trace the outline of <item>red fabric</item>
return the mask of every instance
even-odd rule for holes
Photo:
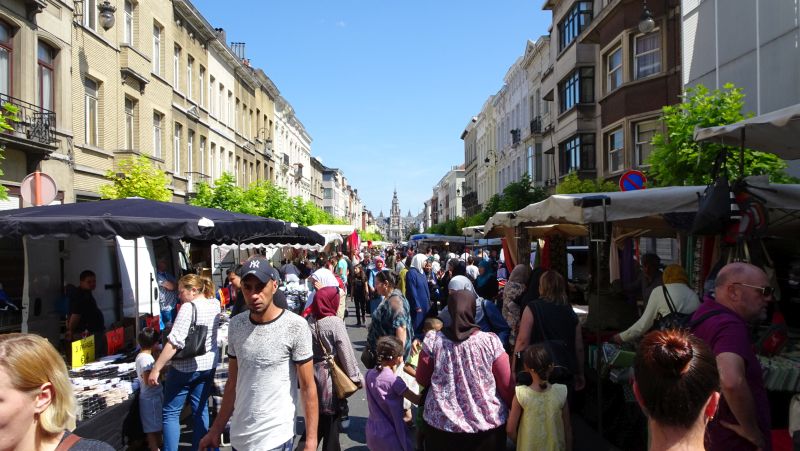
[[[418,361],[415,376],[417,383],[425,387],[429,387],[433,371],[433,363],[429,354],[424,351],[420,351],[420,355]]]
[[[792,439],[787,429],[776,430],[771,430],[772,443],[772,447],[773,451],[791,451],[793,448]]]
[[[338,289],[335,287],[323,287],[315,292],[311,306],[309,308],[311,314],[317,319],[321,319],[330,316],[336,316],[340,301]]]
[[[508,246],[507,240],[503,237],[501,240],[505,261],[505,265],[509,275],[512,272],[515,265],[513,258]]]

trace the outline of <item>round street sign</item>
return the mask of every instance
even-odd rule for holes
[[[619,186],[621,191],[629,191],[638,190],[646,188],[647,180],[645,176],[641,171],[635,170],[629,170],[622,175],[619,180]]]
[[[22,180],[20,188],[20,194],[24,201],[34,206],[37,206],[36,197],[38,189],[39,201],[38,205],[48,205],[54,200],[58,192],[55,181],[48,175],[44,173],[38,173],[39,180],[38,187],[36,182],[37,174],[35,172],[28,175]]]

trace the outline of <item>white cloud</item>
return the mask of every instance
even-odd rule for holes
[[[347,25],[345,21],[344,20],[340,20],[336,22],[336,26],[339,28],[345,28]]]

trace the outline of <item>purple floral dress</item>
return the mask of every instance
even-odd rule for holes
[[[389,368],[384,367],[380,370],[372,369],[367,372],[365,379],[369,414],[366,429],[367,446],[370,450],[393,451],[413,451],[411,438],[403,419],[403,394],[407,388],[406,383]]]
[[[462,342],[456,343],[450,340],[441,332],[430,332],[424,337],[423,350],[430,356],[433,367],[429,392],[425,402],[424,419],[427,424],[437,429],[449,432],[464,433],[473,433],[491,430],[506,424],[508,408],[497,392],[496,384],[492,369],[493,363],[504,351],[501,342],[494,333],[478,332]]]

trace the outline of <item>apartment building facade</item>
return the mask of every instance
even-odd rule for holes
[[[478,120],[478,116],[473,116],[470,120],[462,133],[460,138],[464,143],[464,151],[465,179],[463,189],[464,191],[462,199],[464,213],[468,216],[476,214],[481,210],[478,202],[477,183],[477,175],[479,162],[477,144],[477,131],[476,124]]]
[[[73,201],[73,131],[70,69],[73,65],[72,38],[73,7],[71,2],[51,1],[10,0],[0,4],[0,104],[10,104],[17,108],[18,122],[12,123],[13,130],[0,134],[0,146],[4,146],[2,168],[4,173],[0,178],[8,191],[8,199],[0,202],[0,209],[17,208],[28,205],[21,198],[20,184],[27,174],[39,170],[53,177],[57,187],[56,203]]]
[[[552,129],[551,102],[542,99],[542,77],[550,67],[549,52],[550,40],[548,36],[542,36],[535,42],[528,40],[523,58],[522,66],[527,73],[527,78],[529,85],[528,91],[530,98],[528,104],[530,115],[528,125],[528,132],[523,142],[525,150],[526,170],[535,186],[546,186],[553,181],[554,171],[552,154],[545,154],[544,147],[545,135],[549,135]]]
[[[491,197],[498,193],[497,172],[496,133],[497,133],[494,109],[494,98],[492,94],[484,103],[475,123],[477,155],[476,184],[478,211],[482,210]],[[432,202],[431,207],[435,213],[436,204]]]

